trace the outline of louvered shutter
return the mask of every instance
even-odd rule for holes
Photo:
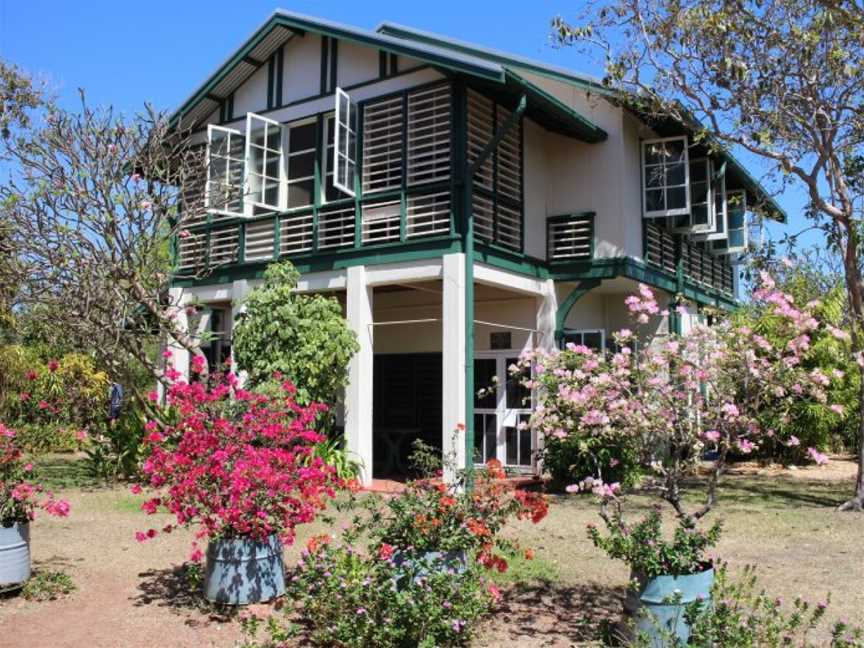
[[[409,186],[428,182],[449,180],[450,174],[451,92],[449,84],[412,91],[408,95],[408,139],[407,182]]]
[[[380,191],[400,188],[402,168],[403,101],[401,95],[366,104],[363,113],[363,150],[362,183],[364,195]]]

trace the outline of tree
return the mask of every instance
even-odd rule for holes
[[[337,300],[320,295],[302,295],[295,292],[299,273],[289,261],[271,264],[265,271],[264,284],[252,290],[245,303],[245,309],[234,329],[234,353],[239,369],[246,370],[253,386],[271,381],[276,373],[293,382],[297,389],[297,401],[302,404],[318,402],[330,405],[335,404],[347,382],[347,369],[349,361],[359,348],[355,333],[350,330]]]
[[[92,109],[82,93],[79,113],[63,109],[19,69],[0,59],[0,159],[11,169],[0,185],[0,221],[7,226],[0,233],[0,279],[8,312],[26,313],[33,325],[57,338],[58,345],[89,350],[114,378],[125,377],[136,366],[144,366],[153,376],[165,380],[156,349],[164,340],[172,340],[195,355],[200,355],[200,340],[188,334],[181,324],[180,304],[172,302],[167,288],[172,272],[171,249],[176,237],[184,237],[186,224],[206,216],[201,181],[207,170],[202,147],[193,145],[190,134],[150,107],[130,119],[110,109]],[[42,319],[46,325],[40,327],[33,319]]]
[[[616,0],[610,5],[590,9],[572,24],[559,17],[553,20],[553,34],[560,44],[575,45],[587,52],[603,53],[606,70],[605,85],[620,101],[645,113],[674,119],[695,129],[695,139],[712,146],[741,149],[768,165],[780,187],[792,182],[804,188],[809,201],[807,215],[816,221],[841,257],[852,318],[852,349],[864,373],[864,282],[862,278],[862,199],[864,195],[864,110],[864,9],[854,0]],[[854,495],[841,509],[864,511],[864,421],[858,423],[858,472]],[[864,404],[864,383],[861,379],[858,400]]]

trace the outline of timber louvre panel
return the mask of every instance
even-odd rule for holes
[[[473,197],[476,234],[479,241],[500,245],[521,252],[523,235],[522,134],[521,119],[518,126],[509,130],[489,157],[477,171],[473,183],[475,192]],[[468,94],[468,112],[467,145],[469,162],[475,161],[495,134],[511,116],[512,112],[470,88]]]
[[[384,190],[401,188],[402,151],[402,142],[403,102],[400,95],[383,100],[368,103],[364,106],[363,117],[363,129],[362,190],[364,195]]]
[[[407,172],[406,182],[409,186],[427,182],[450,180],[450,170],[451,88],[448,84],[408,92],[408,111],[407,134],[408,141]]]
[[[256,261],[273,259],[274,253],[274,232],[275,220],[271,218],[260,220],[250,221],[245,224],[244,251],[244,259],[247,261]]]
[[[279,255],[294,254],[313,251],[314,219],[313,211],[305,214],[293,214],[289,216],[283,216],[280,220],[280,230],[279,235],[280,247]]]
[[[239,249],[239,228],[235,225],[216,228],[210,230],[209,265],[214,266],[222,265],[236,262]]]
[[[547,219],[547,241],[548,245],[547,258],[550,261],[590,260],[593,256],[594,214],[571,214]]]

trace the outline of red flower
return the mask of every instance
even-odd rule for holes
[[[50,361],[49,359],[47,366],[49,371],[53,373],[54,372],[59,368],[59,362],[55,359],[51,359]]]
[[[498,603],[502,597],[500,589],[493,583],[489,583],[487,589],[489,593],[492,597],[495,602]]]
[[[23,402],[25,402],[29,401],[31,396],[28,392],[21,392],[19,395],[19,399]]]
[[[382,543],[378,551],[378,555],[379,559],[384,560],[390,560],[395,552],[394,547],[386,543]]]
[[[50,406],[48,402],[44,400],[40,400],[38,403],[38,407],[40,410],[44,410],[49,408]]]
[[[534,550],[529,548],[525,550],[524,555],[525,559],[530,561],[534,559],[535,555]]]
[[[27,371],[26,376],[27,380],[33,382],[31,381],[35,381],[38,377],[38,373],[34,370],[32,369]]]
[[[314,536],[308,540],[307,545],[307,550],[312,554],[316,554],[320,548],[324,546],[329,544],[331,540],[331,536],[325,534]]]

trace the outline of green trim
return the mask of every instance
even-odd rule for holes
[[[247,57],[276,27],[280,26],[322,36],[369,46],[394,54],[407,56],[451,71],[497,82],[503,82],[504,78],[503,70],[494,69],[490,66],[472,62],[461,57],[450,56],[431,51],[427,48],[414,46],[408,43],[398,43],[391,40],[330,23],[326,23],[293,15],[276,12],[232,55],[207,80],[204,84],[173,113],[170,122],[173,126],[197,104],[203,99]]]
[[[336,39],[330,39],[330,46],[331,50],[330,59],[330,82],[329,93],[335,93],[335,90],[338,85],[338,45],[339,41]]]
[[[566,328],[566,321],[568,316],[576,302],[593,289],[599,286],[602,282],[598,279],[584,279],[568,295],[565,299],[559,306],[556,312],[555,342],[561,348]]]
[[[448,49],[461,53],[485,59],[501,64],[528,70],[544,77],[566,82],[581,88],[604,94],[611,94],[610,90],[597,81],[574,73],[552,67],[542,63],[496,51],[432,34],[415,30],[391,23],[383,23],[375,29],[379,33]]]
[[[268,110],[272,109],[274,105],[275,65],[275,54],[268,59],[268,68],[267,72],[268,76],[267,81],[267,108]]]
[[[485,243],[476,244],[475,259],[483,264],[538,279],[544,280],[551,277],[547,263],[543,260],[517,253],[511,250]]]
[[[329,94],[327,85],[328,55],[329,51],[328,42],[329,38],[323,35],[321,39],[320,58],[320,82],[319,86],[320,90],[319,96]]]

